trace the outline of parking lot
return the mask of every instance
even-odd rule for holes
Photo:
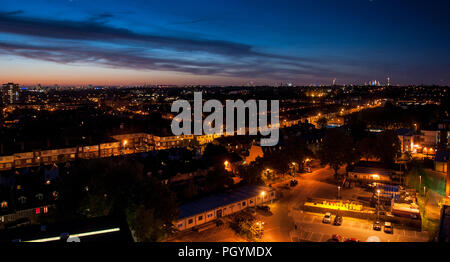
[[[332,238],[332,234],[338,234],[344,238],[355,238],[362,242],[364,242],[370,237],[376,236],[381,242],[425,242],[429,240],[429,236],[427,232],[421,232],[400,228],[396,228],[394,224],[394,234],[388,234],[382,231],[384,230],[378,231],[373,230],[373,224],[369,221],[344,217],[343,222],[341,226],[335,226],[331,224],[326,224],[322,223],[323,214],[308,213],[300,211],[292,211],[292,215],[297,226],[297,229],[292,230],[290,235],[292,241],[297,242],[307,241],[310,242],[325,242]]]

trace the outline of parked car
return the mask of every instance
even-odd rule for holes
[[[248,207],[248,212],[251,214],[255,214],[256,212],[255,208],[254,207],[250,207],[249,209]]]
[[[294,179],[293,178],[290,182],[290,186],[292,187],[296,187],[294,186],[298,185],[298,181]]]
[[[354,238],[347,238],[347,240],[346,238],[344,242],[360,242],[358,239]]]
[[[266,205],[262,205],[264,206],[257,206],[257,209],[262,210],[260,211],[270,212],[270,207]]]
[[[331,215],[332,217],[331,213],[327,212],[324,217],[322,222],[326,224],[330,224],[331,222]]]
[[[384,227],[384,232],[386,233],[393,234],[393,226],[391,222],[385,222]]]
[[[331,239],[328,240],[328,242],[343,242],[343,237],[337,234],[333,234]]]
[[[336,215],[336,216],[333,223],[334,225],[338,226],[342,225],[343,219],[344,218],[340,215]]]
[[[381,231],[382,226],[381,222],[377,220],[377,221],[374,222],[373,226],[373,230],[377,231]]]

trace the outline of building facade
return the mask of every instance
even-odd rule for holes
[[[246,186],[227,193],[218,194],[208,197],[180,206],[180,214],[178,220],[174,221],[175,228],[180,231],[186,230],[207,223],[225,216],[239,212],[247,208],[270,202],[276,199],[275,190],[272,188],[261,186]]]

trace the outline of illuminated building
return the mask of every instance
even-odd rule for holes
[[[272,201],[276,198],[274,189],[267,187],[250,185],[252,186],[245,186],[228,193],[223,193],[214,195],[180,206],[180,214],[178,219],[174,223],[175,227],[180,231],[195,227],[225,216],[235,213],[250,207],[254,207],[260,204]]]
[[[19,86],[18,84],[10,83],[6,83],[8,84],[3,84],[1,92],[2,101],[3,105],[7,105],[14,104],[19,102],[20,94],[19,90],[20,92]]]

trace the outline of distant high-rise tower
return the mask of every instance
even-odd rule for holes
[[[390,86],[390,77],[387,77],[387,86]]]
[[[2,101],[3,105],[5,105],[14,104],[19,102],[19,86],[18,84],[10,83],[6,83],[8,84],[3,84],[1,92]]]
[[[334,78],[332,84],[334,87],[336,83],[336,78]]]

